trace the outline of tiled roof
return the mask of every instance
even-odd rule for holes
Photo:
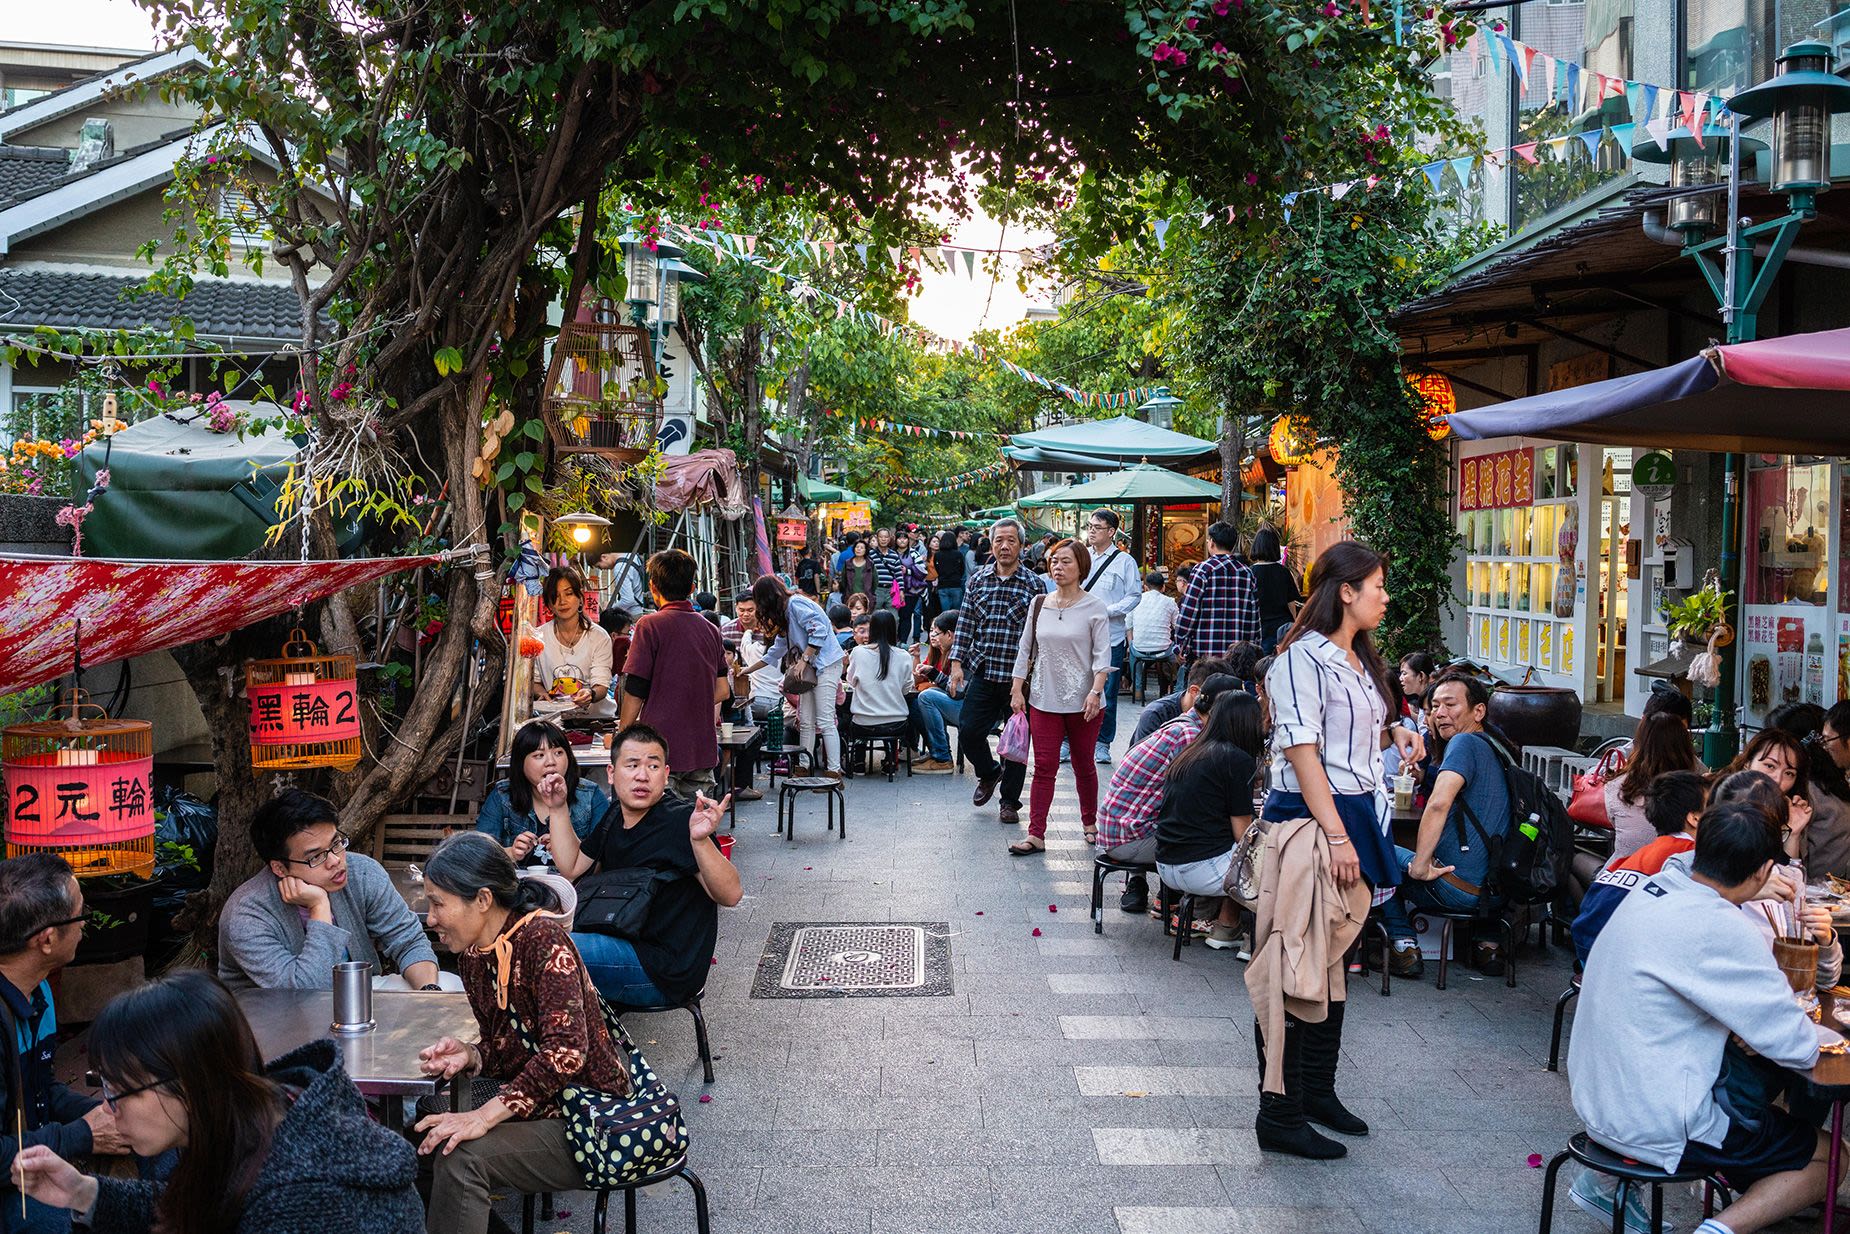
[[[0,205],[5,205],[20,197],[48,187],[68,173],[72,151],[58,147],[16,146],[0,144]]]
[[[121,293],[144,282],[140,277],[41,269],[0,269],[0,333],[47,325],[60,328],[117,329],[151,325],[164,329],[170,317],[189,316],[201,338],[286,342],[300,339],[300,305],[294,290],[287,285],[243,280],[199,280],[184,300],[150,293],[126,300]]]

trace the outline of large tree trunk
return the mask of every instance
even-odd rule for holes
[[[1242,514],[1242,484],[1240,474],[1240,463],[1245,447],[1245,417],[1227,414],[1223,416],[1219,445],[1222,497],[1222,519],[1238,527]]]

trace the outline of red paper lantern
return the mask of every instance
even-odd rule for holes
[[[353,656],[324,656],[298,627],[284,645],[282,657],[252,661],[247,665],[246,685],[250,706],[249,736],[253,769],[261,770],[295,770],[324,767],[346,772],[357,766],[361,753],[358,687]]]
[[[72,690],[61,707],[64,718],[8,727],[0,737],[0,773],[4,778],[6,801],[6,856],[52,851],[65,858],[80,878],[125,873],[147,876],[153,870],[155,821],[152,788],[152,729],[148,722],[110,719],[103,709],[88,703],[83,692]]]
[[[1443,440],[1451,434],[1451,427],[1447,418],[1457,410],[1456,396],[1451,381],[1442,374],[1428,371],[1408,375],[1407,382],[1422,403],[1422,416],[1428,434],[1435,441]]]

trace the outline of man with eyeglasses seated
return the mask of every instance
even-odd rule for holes
[[[0,1027],[8,1030],[17,1064],[0,1065],[0,1105],[8,1114],[0,1132],[0,1159],[10,1179],[12,1160],[20,1148],[17,1111],[23,1112],[24,1145],[45,1145],[65,1158],[98,1154],[126,1154],[129,1150],[111,1114],[97,1098],[80,1095],[55,1079],[53,1064],[58,1037],[58,1023],[48,978],[75,958],[87,915],[82,892],[66,860],[52,853],[33,853],[0,862]],[[44,1234],[71,1230],[70,1212],[30,1201],[23,1223],[10,1216],[0,1219],[0,1228]],[[9,1212],[19,1205],[16,1188],[6,1184],[2,1202]],[[15,1075],[22,1091],[13,1092]]]
[[[348,838],[338,830],[336,809],[327,799],[293,788],[264,803],[251,822],[252,847],[267,866],[230,893],[219,919],[219,978],[232,988],[332,989],[332,966],[345,960],[371,963],[376,990],[462,990],[458,976],[441,972],[422,925],[377,860],[348,850]]]

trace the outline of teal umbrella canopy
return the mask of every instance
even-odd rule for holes
[[[1137,464],[1078,484],[1063,486],[1022,498],[1019,504],[1032,506],[1055,504],[1101,504],[1144,501],[1198,501],[1219,499],[1222,491],[1219,485],[1151,464]]]
[[[1011,436],[1011,448],[1131,460],[1193,457],[1216,450],[1216,443],[1156,426],[1129,416],[1120,415],[1111,419],[1070,424]]]

